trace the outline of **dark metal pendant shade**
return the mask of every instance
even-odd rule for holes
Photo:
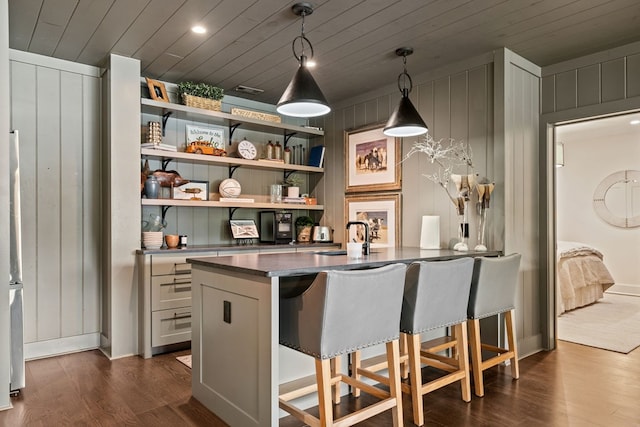
[[[277,105],[277,112],[281,114],[296,117],[312,117],[324,115],[330,112],[331,110],[325,97],[306,66],[300,65],[293,78],[284,92]]]
[[[383,131],[384,135],[395,137],[407,137],[420,135],[426,133],[428,130],[427,126],[416,109],[410,101],[409,96],[413,86],[412,80],[407,71],[406,62],[407,56],[413,54],[413,48],[409,47],[403,47],[396,49],[395,54],[403,58],[404,70],[398,77],[398,88],[402,95],[400,102],[390,117]]]
[[[383,131],[384,134],[388,136],[399,137],[405,137],[421,135],[427,132],[428,128],[418,112],[410,100],[407,93],[404,93],[398,105],[390,117]]]

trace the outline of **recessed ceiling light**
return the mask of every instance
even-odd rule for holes
[[[198,25],[194,26],[190,29],[195,33],[200,34],[202,34],[206,33],[206,28],[202,26]]]
[[[631,123],[629,124],[636,125],[640,124],[640,120],[639,119],[635,119],[629,122]]]

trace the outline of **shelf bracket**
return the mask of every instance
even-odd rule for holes
[[[173,159],[174,158],[163,158],[162,161],[162,170],[165,171],[168,165]]]
[[[235,171],[241,166],[239,165],[235,165],[233,166],[229,166],[229,175],[228,173],[229,178],[232,178]]]
[[[229,141],[232,141],[232,138],[235,131],[241,124],[242,123],[238,123],[234,124],[230,124],[229,127],[229,133],[230,133],[229,137]]]
[[[162,206],[162,221],[164,224],[166,214],[167,212],[172,206],[168,206],[164,205],[166,206]]]
[[[284,173],[284,179],[285,181],[293,174],[297,172],[294,170],[288,170],[290,171],[285,170]]]
[[[173,113],[172,111],[167,111],[163,113],[162,118],[162,136],[166,136],[165,135],[166,124],[169,118]]]
[[[284,136],[284,147],[282,148],[286,148],[289,140],[290,140],[290,138],[297,134],[295,133],[297,132],[287,133],[285,131]]]
[[[233,216],[236,210],[240,208],[237,207],[230,207],[229,210],[229,220],[232,220],[233,218]]]

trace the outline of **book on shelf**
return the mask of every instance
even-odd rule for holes
[[[240,198],[220,197],[219,200],[220,202],[247,203],[253,203],[256,201],[252,198]]]
[[[325,146],[321,145],[316,146],[312,147],[309,152],[308,166],[318,167],[322,167],[323,163],[325,150]]]
[[[252,199],[247,197],[220,197],[220,201],[222,202],[233,203],[254,203],[256,199]]]
[[[284,203],[290,203],[305,204],[306,202],[306,198],[304,197],[284,197],[283,200]]]
[[[275,159],[259,158],[258,161],[272,162],[275,163],[284,163],[284,160],[282,159]]]
[[[158,143],[158,144],[149,142],[151,143],[141,143],[141,148],[148,148],[161,150],[178,152],[177,151],[177,147],[167,144]]]

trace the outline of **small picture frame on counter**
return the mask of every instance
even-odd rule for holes
[[[209,181],[200,181],[192,180],[185,184],[171,188],[171,199],[184,200],[205,201],[209,200]]]
[[[242,240],[247,239],[259,238],[259,235],[255,221],[251,219],[244,220],[231,220],[229,221],[233,238]]]

